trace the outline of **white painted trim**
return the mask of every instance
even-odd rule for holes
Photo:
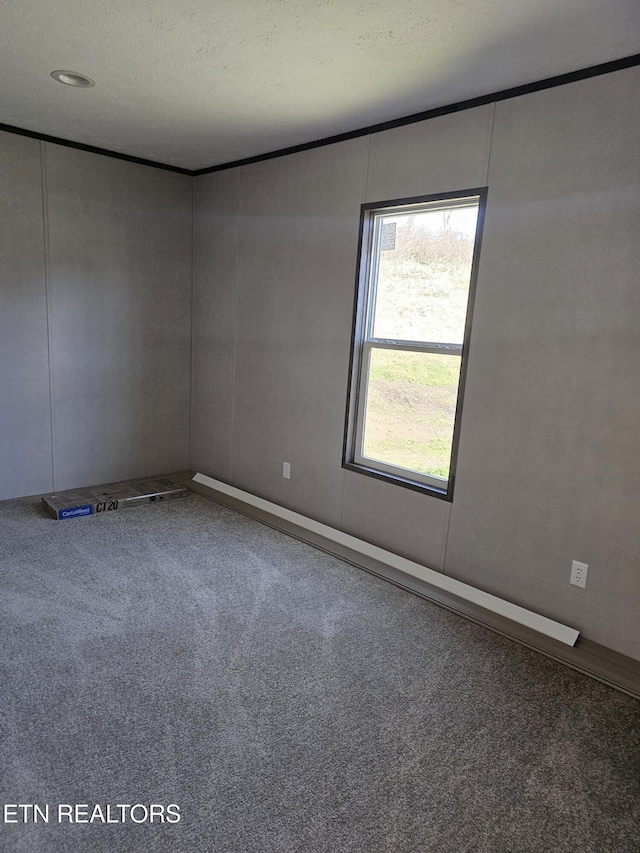
[[[478,589],[362,540],[244,491],[202,474],[198,473],[193,477],[194,481],[292,523],[398,570],[466,600],[570,646],[574,645],[579,635],[579,631]]]

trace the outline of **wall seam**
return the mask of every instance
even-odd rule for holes
[[[41,192],[42,196],[43,238],[43,250],[45,297],[46,326],[47,344],[49,400],[51,454],[51,488],[55,492],[56,486],[54,423],[53,389],[52,372],[52,356],[50,308],[50,249],[48,211],[48,195],[45,141],[40,141]]]
[[[446,559],[449,540],[449,536],[453,506],[451,502],[448,507],[448,511],[443,540],[443,544],[441,562],[441,570],[442,574],[447,574],[446,569]]]
[[[493,143],[495,124],[496,103],[495,102],[490,105],[490,112],[487,124],[488,136],[488,141],[486,149],[486,159],[485,163],[484,180],[485,186],[489,187],[489,176]],[[451,519],[454,509],[455,497],[449,508],[442,552],[441,567],[442,574],[447,574],[447,568],[446,564],[449,545],[451,523]]]
[[[195,315],[194,292],[195,294],[195,185],[196,177],[191,177],[191,275],[190,334],[190,367],[189,390],[189,422],[188,453],[189,467],[193,469],[193,423],[194,419],[193,415],[194,403],[194,359]]]
[[[363,186],[363,193],[361,199],[361,203],[365,203],[368,197],[368,185],[370,168],[372,139],[372,135],[367,136],[367,148],[365,162]],[[343,465],[342,470],[341,486],[340,505],[338,521],[338,529],[344,531],[344,504],[345,498],[346,470]],[[348,395],[344,405],[349,406]],[[357,258],[355,263],[359,263],[359,258]]]
[[[485,181],[485,186],[489,186],[489,175],[491,160],[495,125],[496,103],[494,102],[491,106],[491,111],[488,125],[489,123],[488,141],[486,162]]]
[[[232,377],[229,447],[228,475],[230,484],[232,479],[234,451],[235,410],[236,396],[237,339],[238,313],[239,272],[240,212],[240,182],[237,171],[235,177],[236,186],[235,191],[235,248],[234,281],[233,322],[232,355]]]

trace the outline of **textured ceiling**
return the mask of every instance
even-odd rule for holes
[[[176,0],[0,0],[0,123],[189,169],[198,169],[277,150],[628,56],[640,52],[640,0]],[[61,69],[80,72],[96,80],[95,88],[75,89],[52,80],[50,72]]]

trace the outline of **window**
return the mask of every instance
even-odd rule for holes
[[[351,378],[344,461],[346,467],[426,491],[449,500],[452,496],[464,376],[470,329],[470,318],[486,195],[485,188],[440,195],[362,205],[360,250],[352,356]]]

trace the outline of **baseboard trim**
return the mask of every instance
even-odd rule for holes
[[[181,477],[180,482],[192,491],[305,542],[456,614],[540,653],[583,674],[640,700],[640,662],[579,636],[577,631],[516,606],[441,574],[342,533],[270,502],[203,475],[197,473],[194,478]],[[453,591],[459,588],[464,594],[472,589],[492,605],[490,609]],[[515,607],[518,616],[525,615],[528,625],[504,615]],[[426,578],[436,574],[437,586],[414,573],[414,568],[422,571]],[[563,640],[551,634],[549,628]],[[494,609],[497,602],[501,612]]]

